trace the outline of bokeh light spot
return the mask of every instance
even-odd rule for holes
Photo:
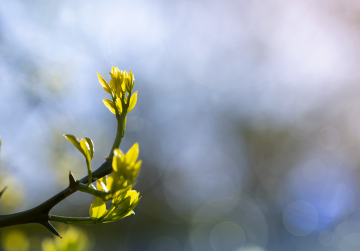
[[[232,210],[238,205],[239,199],[237,196],[228,195],[225,195],[207,200],[196,210],[192,216],[192,223],[197,224],[209,223],[221,220],[227,217]]]
[[[340,244],[340,250],[353,251],[359,251],[360,249],[360,233],[352,233],[343,238],[343,239]]]
[[[315,230],[318,224],[318,214],[314,206],[309,203],[305,201],[296,201],[289,204],[285,209],[283,213],[283,223],[288,232],[296,236],[305,236],[309,234]]]
[[[335,218],[339,215],[345,211],[351,211],[354,207],[355,196],[353,191],[350,187],[340,182],[329,186],[322,189],[321,193],[320,202],[320,207],[325,216]]]
[[[225,221],[216,225],[212,230],[210,235],[210,239],[211,247],[212,247],[214,251],[218,251],[235,250],[241,248],[244,244],[246,240],[245,232],[244,231],[241,226],[234,222],[229,221]]]
[[[339,224],[336,228],[334,234],[335,232],[335,242],[336,244],[339,248],[344,247],[351,248],[358,245],[360,240],[360,223],[356,221],[352,221],[348,220],[350,221],[345,221]],[[358,241],[353,237],[358,236]],[[340,249],[343,250],[349,250],[347,249]]]
[[[5,231],[1,239],[1,245],[4,250],[9,251],[25,251],[29,250],[29,246],[30,244],[29,240],[25,234],[25,233],[19,230],[12,230],[8,231]]]
[[[200,224],[198,225],[194,225],[191,229],[189,237],[189,243],[191,247],[191,250],[196,251],[211,250],[211,246],[210,243],[209,238],[212,228],[213,225],[207,224]]]

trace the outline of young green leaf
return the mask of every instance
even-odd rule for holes
[[[97,189],[100,191],[108,192],[108,189],[106,185],[107,184],[106,180],[107,178],[105,175],[104,177],[99,179],[98,181],[97,179]]]
[[[114,172],[116,172],[120,171],[123,164],[122,158],[118,155],[114,155],[112,163],[112,167]]]
[[[112,77],[110,81],[110,87],[114,92],[115,94],[116,92],[116,76],[111,74],[110,72],[111,77]]]
[[[112,190],[113,185],[115,184],[115,180],[114,173],[112,173],[107,177],[106,186],[108,190]]]
[[[121,157],[125,155],[124,154],[119,148],[116,148],[114,151],[114,155],[117,155]]]
[[[129,105],[127,112],[130,112],[135,106],[137,102],[137,96],[138,92],[136,92],[131,96],[130,100]]]
[[[90,207],[89,213],[91,218],[95,220],[99,219],[100,217],[106,213],[106,206],[105,202],[101,198],[97,197],[96,198],[93,202]]]
[[[114,150],[114,155],[112,163],[113,170],[116,172],[119,170],[118,168],[121,162],[123,162],[123,160],[125,156],[120,149],[119,150],[118,148]]]
[[[126,154],[125,158],[127,163],[131,165],[134,165],[138,157],[139,153],[139,144],[137,143],[135,143],[128,151]]]
[[[112,203],[115,205],[117,205],[121,203],[127,194],[128,191],[132,189],[132,185],[130,185],[132,184],[128,185],[118,190],[117,189],[113,196]]]
[[[126,197],[121,201],[122,202],[117,205],[119,209],[128,209],[130,207],[131,203],[131,199],[130,197]]]
[[[137,161],[133,167],[132,175],[131,180],[135,180],[138,175],[139,174],[142,162],[142,160],[139,160],[138,163]]]
[[[108,109],[114,114],[116,114],[115,107],[113,101],[112,101],[108,99],[104,99],[103,102]]]
[[[80,152],[84,154],[84,153],[80,145],[80,143],[78,139],[73,135],[72,135],[67,134],[63,136],[70,141]]]
[[[130,204],[136,203],[138,201],[139,197],[139,192],[138,192],[134,190],[131,190],[127,192],[127,196],[131,198],[129,199],[131,199]]]
[[[89,147],[91,159],[93,158],[93,157],[94,151],[95,153],[93,141],[89,138],[85,137],[85,139]]]
[[[117,208],[115,211],[110,214],[111,216],[111,218],[110,219],[114,221],[117,220],[121,219],[122,218],[126,216],[124,215],[129,215],[129,210],[126,208]]]
[[[100,83],[104,89],[104,90],[110,94],[112,94],[111,90],[109,86],[105,80],[101,77],[99,73],[97,73],[99,80]]]
[[[116,98],[115,103],[117,109],[120,114],[122,113],[123,109],[122,108],[122,104],[120,99],[118,98]]]
[[[83,153],[86,159],[89,161],[92,159],[88,146],[86,140],[82,139],[81,138],[80,145],[83,151]]]
[[[121,217],[122,218],[124,218],[130,215],[134,214],[136,213],[132,210],[130,211],[126,214]]]
[[[120,209],[116,209],[115,211],[110,214],[104,219],[103,223],[107,223],[117,221],[115,220],[119,220],[132,214],[135,214],[134,211],[131,210],[131,211]]]

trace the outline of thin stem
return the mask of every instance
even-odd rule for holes
[[[118,121],[116,137],[115,139],[112,147],[108,158],[111,160],[113,157],[114,153],[113,153],[116,148],[119,148],[120,145],[122,140],[122,123],[119,122],[121,122],[119,118]]]
[[[92,182],[92,178],[91,165],[90,161],[86,158],[86,162],[88,171],[88,184],[86,185],[90,186]]]
[[[105,200],[108,200],[106,199],[111,197],[111,195],[110,194],[103,191],[96,190],[92,188],[87,185],[81,184],[82,183],[77,183],[77,188],[79,191],[87,193],[101,198]]]
[[[131,92],[129,92],[127,97],[127,101],[126,105],[124,101],[125,97],[125,93],[123,94],[123,98],[121,98],[122,110],[121,116],[120,113],[117,109],[116,104],[115,106],[116,118],[118,123],[117,128],[116,138],[115,139],[108,158],[111,160],[113,158],[114,152],[115,149],[120,147],[121,141],[125,134],[126,121],[126,117],[129,104],[130,96],[131,96]],[[115,97],[111,97],[113,98],[114,105],[115,103]]]
[[[90,217],[70,217],[53,215],[49,215],[49,220],[53,221],[60,222],[67,224],[97,224],[98,222],[94,220]]]
[[[118,117],[117,115],[117,120],[118,122],[116,138],[115,139],[111,150],[108,158],[111,160],[113,158],[114,152],[115,149],[120,147],[121,142],[123,137],[124,137],[126,124],[126,116],[127,108],[125,108],[124,110],[123,108],[123,113]]]

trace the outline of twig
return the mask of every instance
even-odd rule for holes
[[[88,176],[76,181],[74,177],[70,171],[69,176],[69,186],[65,189],[59,193],[55,195],[43,203],[31,209],[24,211],[12,214],[4,215],[0,215],[0,228],[10,226],[22,224],[33,223],[38,223],[43,225],[53,233],[61,238],[61,235],[57,231],[50,223],[53,216],[56,221],[56,217],[61,217],[49,215],[50,210],[56,205],[69,196],[79,190],[80,184],[86,184],[88,181]],[[112,169],[111,160],[106,160],[97,170],[92,173],[92,181],[99,179],[111,173]],[[5,188],[0,192],[0,196],[4,192],[6,188]]]

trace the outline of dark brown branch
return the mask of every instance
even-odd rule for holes
[[[41,204],[31,209],[24,211],[12,214],[4,215],[0,215],[0,228],[10,226],[22,224],[33,223],[37,223],[41,224],[47,228],[53,233],[58,236],[61,237],[57,231],[49,222],[50,218],[49,213],[52,208],[66,198],[77,191],[78,191],[77,185],[79,182],[87,184],[88,180],[88,175],[77,182],[74,177],[70,171],[69,176],[69,186],[65,189]],[[97,170],[92,173],[92,182],[107,175],[111,173],[112,169],[112,164],[111,160],[106,160]],[[1,195],[5,189],[3,189],[0,194]]]

